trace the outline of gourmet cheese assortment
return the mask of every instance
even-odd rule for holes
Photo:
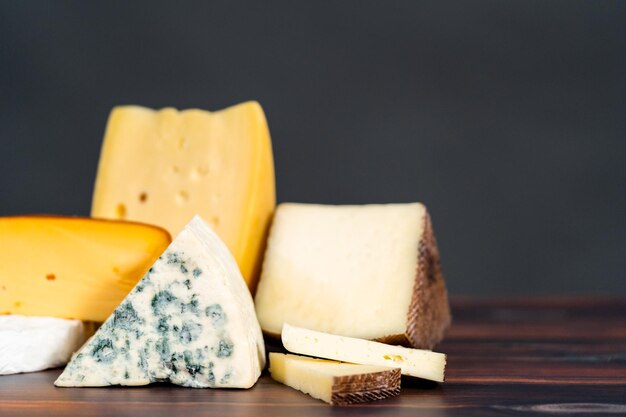
[[[280,339],[288,353],[269,353],[269,373],[274,380],[333,405],[345,405],[394,397],[400,393],[401,374],[443,383],[446,355],[429,350],[442,340],[451,319],[438,250],[429,213],[422,203],[348,206],[284,203],[276,207],[273,159],[269,131],[262,108],[255,102],[247,102],[216,112],[123,106],[114,108],[107,124],[97,175],[90,218],[54,216],[0,217],[0,314],[0,374],[36,371],[68,364],[54,384],[59,387],[133,386],[161,382],[196,388],[250,388],[256,383],[266,364],[264,337]],[[103,323],[93,334],[94,322]]]

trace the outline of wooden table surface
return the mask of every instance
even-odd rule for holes
[[[52,384],[61,369],[29,374],[0,376],[0,416],[141,416],[331,416],[353,415],[358,416],[388,415],[399,416],[536,416],[543,415],[566,416],[626,415],[626,299],[543,298],[526,300],[485,300],[457,299],[453,301],[454,321],[446,339],[436,350],[449,354],[445,384],[438,384],[412,379],[402,379],[402,394],[395,398],[367,404],[344,407],[333,407],[275,382],[264,374],[254,388],[249,390],[195,390],[163,384],[132,388],[55,388]]]

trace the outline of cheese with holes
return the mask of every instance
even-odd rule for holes
[[[376,366],[384,366],[396,368],[400,368],[402,374],[439,382],[443,382],[446,362],[446,355],[428,350],[415,349],[330,334],[292,326],[286,323],[283,327],[281,336],[284,347],[290,352],[351,363]]]
[[[78,349],[85,340],[85,329],[82,322],[78,320],[69,320],[46,317],[30,317],[18,315],[0,315],[0,375],[39,371],[65,365],[74,351]]]
[[[423,204],[399,204],[350,206],[334,206],[307,204],[281,204],[277,209],[270,233],[262,274],[255,300],[259,320],[264,331],[273,335],[279,335],[284,322],[325,332],[421,348],[431,348],[442,339],[450,320],[447,294],[440,266],[440,258],[429,215]]]
[[[171,241],[169,234],[161,228],[138,223],[70,217],[36,216],[0,217],[0,314],[16,314],[32,316],[45,316],[101,322],[106,319]]]
[[[200,217],[195,217],[183,230],[95,334],[76,354],[56,381],[56,386],[73,387],[120,385],[144,385],[154,382],[168,381],[174,384],[197,388],[212,387],[249,388],[256,382],[264,365],[265,355],[262,334],[254,312],[253,301],[234,259],[224,244]]]
[[[271,377],[277,381],[333,405],[346,405],[383,399],[398,395],[400,391],[401,374],[398,368],[352,364],[273,352],[269,354]]]
[[[194,109],[179,111],[172,108],[165,108],[157,111],[137,106],[123,106],[114,108],[109,118],[101,153],[91,212],[93,217],[134,220],[162,226],[175,236],[193,215],[199,214],[207,221],[227,245],[237,261],[244,277],[252,290],[256,284],[266,237],[266,230],[275,206],[275,185],[272,152],[269,131],[262,108],[257,102],[247,102],[216,112]]]

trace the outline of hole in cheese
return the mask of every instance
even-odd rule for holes
[[[396,363],[400,363],[404,362],[404,357],[400,355],[384,355],[384,359],[387,360],[391,360]]]
[[[123,204],[121,203],[117,205],[116,210],[116,214],[119,219],[124,219],[126,216],[126,206]]]
[[[189,200],[189,196],[187,192],[185,191],[179,191],[176,195],[176,202],[179,204],[184,204]]]
[[[139,201],[143,203],[144,202],[146,201],[148,196],[147,193],[143,192],[139,195]]]
[[[190,174],[190,178],[195,181],[201,180],[202,178],[206,177],[210,170],[206,167],[197,167],[192,170]]]
[[[46,280],[51,281],[55,280],[56,278],[55,274],[51,273],[50,273],[46,275]]]

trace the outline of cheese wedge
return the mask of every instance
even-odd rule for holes
[[[428,350],[422,350],[390,345],[361,339],[339,336],[284,324],[281,337],[284,347],[290,352],[351,363],[376,366],[383,366],[395,368],[400,368],[402,374],[439,382],[443,382],[446,362],[446,355]]]
[[[255,316],[252,298],[233,258],[224,244],[200,217],[195,217],[183,230],[96,333],[76,354],[56,381],[56,386],[73,387],[120,385],[144,385],[154,382],[168,381],[174,384],[197,388],[215,387],[249,388],[256,382],[264,366],[265,354],[262,334]]]
[[[441,340],[450,322],[450,313],[444,281],[441,271],[439,253],[428,213],[424,205],[418,203],[356,206],[332,206],[292,203],[279,205],[271,229],[261,278],[255,300],[258,318],[264,331],[271,335],[279,335],[284,322],[325,332],[421,348],[431,348]]]
[[[253,291],[257,280],[269,222],[275,206],[275,186],[271,142],[268,128],[262,108],[257,102],[247,102],[216,112],[193,109],[180,111],[172,108],[165,108],[157,111],[137,106],[123,106],[114,108],[110,115],[102,147],[91,213],[93,217],[134,220],[162,226],[175,236],[193,215],[200,214],[224,241],[237,261],[243,276]]]
[[[32,316],[44,316],[102,322],[110,314],[172,240],[166,231],[158,227],[129,222],[100,220],[72,217],[24,216],[24,217],[0,217],[0,314],[16,314]]]
[[[0,375],[28,372],[34,372],[65,365],[74,351],[78,349],[85,341],[85,328],[82,321],[76,320],[69,320],[46,317],[31,317],[16,315],[2,315],[0,319]]]
[[[398,395],[400,391],[401,374],[399,369],[376,366],[358,365],[272,352],[269,356],[271,377],[277,381],[309,395],[313,397],[334,405],[346,405],[383,399]]]

